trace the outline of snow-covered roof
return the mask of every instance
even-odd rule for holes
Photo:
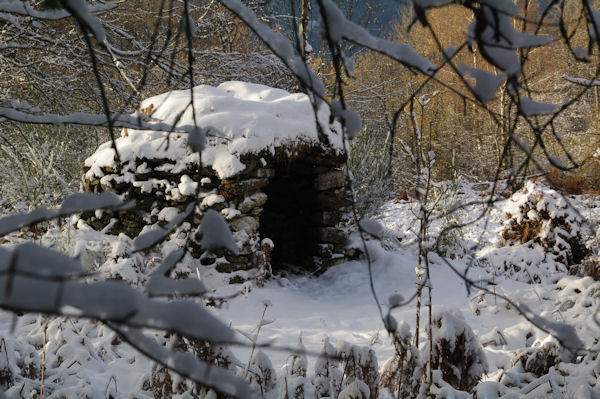
[[[266,150],[272,153],[279,147],[292,147],[302,144],[321,146],[313,107],[307,95],[300,93],[293,93],[261,85],[236,81],[223,83],[217,87],[202,85],[193,88],[196,125],[204,129],[209,128],[212,133],[220,132],[220,137],[207,137],[206,147],[202,152],[202,164],[212,166],[220,178],[229,178],[244,170],[246,166],[239,160],[242,155]],[[124,129],[116,142],[119,156],[124,166],[124,172],[136,173],[135,159],[167,159],[174,162],[161,165],[161,170],[176,173],[186,169],[190,165],[198,162],[198,154],[187,149],[188,134],[145,131]],[[193,112],[190,103],[191,95],[190,90],[180,90],[157,95],[142,102],[140,109],[150,111],[149,118],[171,124],[176,122],[177,127],[194,126]],[[327,149],[339,153],[343,151],[342,129],[338,122],[329,123],[330,113],[328,105],[322,102],[317,113],[317,119],[325,136],[329,141]],[[106,142],[84,162],[89,169],[86,178],[103,176],[102,168],[115,168],[115,155],[111,142]]]

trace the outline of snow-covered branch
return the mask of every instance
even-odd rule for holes
[[[124,203],[116,194],[109,192],[104,192],[98,195],[83,193],[74,193],[66,198],[59,210],[50,210],[44,207],[39,207],[28,213],[20,213],[11,215],[0,219],[0,237],[12,232],[41,222],[63,217],[81,212],[92,211],[99,209],[108,210],[121,210],[128,209],[134,206],[133,202]]]
[[[587,87],[596,86],[600,86],[600,80],[592,80],[584,78],[578,77],[574,77],[567,75],[563,75],[562,78],[567,81],[581,86]]]
[[[29,1],[11,0],[0,1],[0,12],[10,13],[19,15],[32,17],[44,20],[57,20],[66,18],[72,16],[67,10],[56,9],[42,10],[33,8]],[[67,0],[69,4],[82,3],[87,7],[89,13],[94,14],[110,10],[116,7],[118,5],[113,2],[100,2],[93,4],[87,4],[83,3],[83,0]]]
[[[106,115],[85,113],[79,112],[65,115],[51,114],[33,114],[17,110],[13,108],[0,106],[0,116],[7,120],[29,124],[58,125],[75,125],[105,127],[109,127],[109,121]],[[176,125],[160,122],[152,122],[152,118],[119,113],[112,113],[110,120],[113,127],[153,131],[157,131],[179,133],[195,133],[198,129],[192,125]],[[210,135],[220,137],[221,135],[217,133],[214,129],[210,129]]]

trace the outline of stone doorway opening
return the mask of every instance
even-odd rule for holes
[[[300,161],[278,163],[274,167],[274,176],[269,179],[269,184],[263,189],[268,198],[260,219],[260,226],[259,231],[262,238],[267,237],[274,241],[275,246],[271,255],[271,264],[274,272],[296,267],[312,271],[315,267],[314,256],[317,245],[317,236],[315,221],[317,217],[316,198],[317,192],[314,187],[315,174],[312,168],[308,163]]]

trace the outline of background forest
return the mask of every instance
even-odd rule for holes
[[[476,179],[492,179],[499,173],[503,177],[524,157],[512,142],[506,157],[502,155],[510,128],[531,145],[535,139],[527,123],[518,120],[516,127],[509,126],[516,111],[504,87],[488,104],[498,118],[477,111],[474,105],[469,106],[455,91],[465,89],[464,82],[446,64],[439,73],[446,86],[441,86],[376,52],[350,44],[346,50],[353,58],[354,74],[344,82],[347,103],[359,113],[363,122],[363,131],[353,143],[353,172],[361,181],[356,187],[379,185],[387,197],[410,187],[407,178],[415,172],[409,167],[398,138],[415,148],[409,112],[411,98],[420,97],[415,107],[423,133],[436,156],[435,176],[439,181],[460,175]],[[188,85],[186,42],[179,20],[182,5],[174,5],[167,10],[158,3],[152,5],[130,1],[107,9],[99,15],[115,48],[96,51],[97,77],[87,53],[86,43],[79,34],[74,21],[62,18],[39,21],[33,26],[4,22],[2,58],[4,79],[2,94],[7,101],[17,98],[47,112],[66,113],[78,110],[100,113],[103,108],[95,81],[101,79],[112,111],[132,112],[141,100],[151,95]],[[5,202],[15,203],[21,200],[28,205],[55,204],[67,193],[77,189],[82,162],[108,137],[103,129],[65,126],[35,128],[15,122],[2,124],[2,175]],[[289,90],[298,90],[299,86],[285,66],[233,15],[216,3],[190,3],[190,16],[197,21],[195,27],[193,79],[195,83],[214,85],[231,80],[254,82]],[[564,77],[592,76],[597,68],[597,55],[593,46],[586,63],[572,57],[573,48],[587,48],[589,39],[578,3],[568,3],[562,11],[570,43],[564,43],[555,15],[545,16],[550,21],[539,28],[535,23],[544,11],[539,2],[531,1],[519,7],[520,13],[527,12],[526,20],[519,22],[523,31],[537,31],[553,40],[553,44],[525,51],[528,90],[541,102],[573,97],[578,87]],[[461,6],[449,6],[432,10],[427,18],[437,37],[427,28],[413,22],[411,5],[348,1],[338,4],[350,19],[388,38],[422,50],[423,55],[434,61],[444,60],[440,49],[460,48],[474,13]],[[597,128],[599,117],[598,87],[594,86],[554,119],[553,129],[561,134],[562,142],[550,139],[545,150],[535,149],[539,164],[523,172],[530,175],[550,172],[551,165],[544,161],[546,155],[561,159],[566,157],[561,146],[567,147],[578,165],[585,164],[577,173],[583,189],[594,187],[598,171],[594,155],[598,142]],[[291,8],[288,2],[248,3],[273,28],[294,40],[300,18],[300,3]],[[330,87],[334,87],[335,73],[318,25],[311,22],[306,38],[314,50],[308,57],[308,62]],[[469,51],[461,50],[455,57],[457,65],[493,72],[498,70],[474,47]],[[317,4],[311,6],[308,19],[318,22]],[[151,17],[155,26],[146,24]]]

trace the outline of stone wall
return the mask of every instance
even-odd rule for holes
[[[350,203],[347,193],[347,180],[341,168],[345,160],[343,156],[327,154],[315,148],[291,149],[280,149],[274,154],[245,155],[240,159],[247,168],[229,179],[220,179],[212,168],[188,168],[177,173],[163,172],[169,159],[135,159],[135,179],[125,182],[117,170],[103,168],[101,178],[83,178],[83,189],[88,192],[113,191],[137,202],[136,211],[120,212],[109,232],[116,234],[122,232],[134,238],[146,225],[165,224],[197,195],[199,205],[191,223],[193,229],[200,223],[203,211],[213,209],[221,213],[226,220],[239,247],[239,253],[235,255],[225,250],[204,253],[192,239],[192,255],[199,258],[204,265],[216,264],[218,271],[227,272],[254,267],[254,255],[267,229],[275,245],[273,260],[282,259],[281,265],[274,265],[274,269],[289,262],[288,253],[297,250],[307,255],[300,265],[313,271],[319,267],[323,270],[346,259],[344,246],[348,236],[339,224]],[[97,213],[82,215],[94,229],[103,229],[115,215]],[[271,207],[267,193],[272,196],[283,195],[301,184],[305,186],[294,195],[287,195],[291,202],[287,206],[285,200],[277,207]],[[270,210],[279,214],[271,215],[264,212]],[[270,227],[261,228],[261,220]],[[294,245],[302,245],[298,250]]]

